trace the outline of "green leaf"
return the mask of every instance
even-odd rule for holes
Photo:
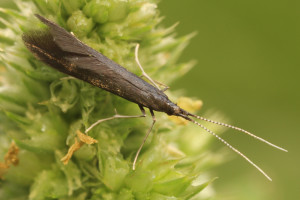
[[[93,28],[94,27],[94,23],[92,19],[85,16],[82,11],[78,10],[74,12],[73,12],[71,16],[69,18],[67,22],[67,25],[70,30],[76,35],[79,37],[83,37],[89,34]]]
[[[52,169],[54,170],[47,170],[43,171],[36,177],[35,181],[30,190],[29,199],[30,200],[40,200],[50,198],[55,199],[65,197],[68,195],[68,186],[67,181],[62,172],[57,169]]]
[[[62,0],[62,4],[66,10],[69,15],[70,15],[75,11],[79,9],[84,5],[85,1],[83,0]]]
[[[64,174],[66,178],[67,182],[68,190],[68,194],[70,197],[73,193],[75,191],[82,187],[81,177],[81,173],[77,166],[71,161],[69,161],[67,165],[65,165],[61,162],[61,158],[64,156],[61,152],[57,151],[55,152],[56,156],[56,162],[58,165],[60,169]]]
[[[184,177],[180,178],[168,181],[155,183],[152,190],[158,193],[170,196],[180,196],[180,194],[184,192],[189,185],[190,185],[192,180],[191,178]]]
[[[141,195],[143,192],[144,194],[152,190],[153,184],[154,175],[153,172],[149,171],[141,170],[137,169],[137,170],[129,174],[126,178],[126,186],[131,189],[134,193],[138,193]]]
[[[51,98],[51,102],[55,105],[59,107],[60,107],[63,112],[67,112],[70,108],[74,107],[76,103],[77,103],[79,98],[78,95],[78,87],[76,83],[76,80],[72,79],[64,78],[53,82],[50,86]]]
[[[79,200],[88,199],[121,200],[146,199],[157,200],[180,200],[194,198],[210,183],[210,176],[204,176],[201,183],[195,183],[200,174],[207,174],[206,169],[219,165],[224,159],[209,151],[210,139],[199,132],[199,127],[174,125],[164,113],[156,115],[157,121],[138,159],[135,172],[131,169],[134,157],[151,123],[151,117],[139,119],[120,119],[102,122],[86,134],[98,140],[98,144],[91,145],[83,144],[79,150],[75,152],[68,165],[63,165],[60,160],[74,142],[78,130],[83,131],[98,120],[114,116],[114,110],[123,115],[136,115],[140,113],[137,105],[79,80],[69,77],[49,67],[34,57],[26,48],[21,40],[22,32],[33,31],[46,27],[34,17],[35,12],[61,25],[69,31],[74,33],[80,40],[135,74],[139,76],[141,72],[135,60],[134,50],[137,43],[140,43],[139,59],[147,73],[154,79],[168,84],[185,73],[193,66],[194,62],[178,63],[180,56],[194,34],[191,34],[177,38],[175,32],[176,24],[168,28],[161,25],[162,18],[157,7],[158,0],[14,0],[15,6],[10,9],[0,8],[0,119],[2,123],[0,127],[1,144],[0,149],[0,159],[5,157],[10,143],[13,139],[20,150],[19,157],[21,163],[8,169],[0,188],[0,199],[25,199],[38,200],[42,199]],[[178,95],[171,90],[167,92],[170,99],[177,99]],[[11,190],[16,187],[15,195]],[[214,131],[214,127],[207,127]]]

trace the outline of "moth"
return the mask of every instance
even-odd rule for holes
[[[149,108],[153,120],[152,124],[144,138],[144,139],[137,152],[133,162],[133,170],[135,167],[138,156],[142,148],[156,121],[154,111],[163,112],[169,115],[177,116],[189,121],[199,126],[222,142],[227,146],[246,160],[258,170],[267,178],[270,180],[272,179],[260,168],[247,157],[215,133],[193,119],[194,118],[230,128],[243,132],[265,143],[283,151],[287,151],[243,129],[224,123],[218,122],[195,115],[181,108],[170,100],[163,90],[159,89],[157,85],[144,71],[138,60],[138,44],[136,48],[136,60],[144,75],[150,82],[149,83],[103,55],[99,52],[93,49],[82,42],[73,35],[55,23],[45,18],[40,15],[36,14],[36,17],[48,27],[44,30],[35,30],[23,34],[22,38],[26,47],[41,61],[63,73],[70,75],[123,98],[138,105],[143,115],[129,116],[115,114],[113,117],[99,120],[89,127],[86,132],[101,122],[117,118],[125,118],[146,117],[145,108]]]

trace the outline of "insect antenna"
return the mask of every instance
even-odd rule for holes
[[[184,115],[180,115],[180,116],[189,121],[190,121],[195,124],[199,126],[206,131],[215,137],[223,143],[228,147],[239,155],[243,158],[253,166],[260,172],[269,180],[272,181],[272,179],[259,167],[252,161],[246,156],[238,150],[235,148],[222,138],[209,129],[207,128],[203,125],[188,117]]]
[[[250,136],[267,144],[275,148],[283,151],[288,152],[287,150],[274,144],[273,144],[266,140],[247,131],[238,127],[233,126],[225,123],[215,121],[199,116],[189,113],[188,114],[188,115],[194,117],[198,119],[212,123],[226,127],[237,130],[246,134]]]

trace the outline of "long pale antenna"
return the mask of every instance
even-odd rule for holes
[[[252,161],[246,156],[238,150],[231,145],[226,141],[212,131],[201,124],[197,122],[186,116],[182,115],[179,115],[182,117],[189,121],[190,121],[199,126],[206,131],[215,137],[223,143],[232,150],[242,157],[253,166],[260,172],[269,180],[272,181],[272,179],[259,167]]]
[[[205,117],[198,116],[190,113],[187,115],[194,117],[198,119],[212,123],[223,126],[233,129],[234,129],[249,135],[250,136],[267,144],[275,148],[283,151],[288,152],[287,150],[274,144],[273,144],[270,142],[264,139],[249,132],[245,130],[238,127],[237,127],[227,124],[220,122],[219,122],[204,118]]]

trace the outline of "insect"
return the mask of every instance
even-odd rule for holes
[[[89,127],[86,132],[101,122],[117,118],[127,118],[146,117],[145,108],[149,108],[153,120],[151,126],[148,130],[137,152],[133,162],[133,169],[134,169],[140,152],[156,121],[154,111],[163,112],[169,115],[177,116],[185,119],[199,126],[222,142],[227,146],[246,160],[258,170],[267,178],[270,180],[272,179],[260,168],[247,157],[215,133],[191,118],[202,120],[243,132],[267,144],[283,151],[287,151],[243,129],[224,123],[218,122],[195,115],[184,110],[174,103],[170,101],[164,90],[160,90],[155,83],[144,71],[138,60],[138,44],[135,50],[136,60],[138,65],[142,71],[144,76],[151,82],[151,84],[145,81],[136,75],[126,70],[126,69],[85,44],[78,39],[72,34],[53,22],[37,14],[36,17],[48,27],[47,29],[28,32],[23,34],[22,38],[26,47],[39,59],[50,66],[62,72],[87,82],[130,101],[138,105],[143,115],[130,116],[120,115],[117,114],[109,118],[99,120]]]

